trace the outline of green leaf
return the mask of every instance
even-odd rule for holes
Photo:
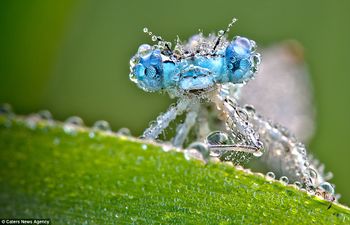
[[[0,117],[0,218],[50,218],[53,224],[217,224],[268,224],[273,223],[282,224],[350,224],[350,212],[348,208],[335,203],[329,208],[331,203],[275,181],[270,181],[260,174],[249,173],[224,163],[213,163],[205,164],[196,160],[186,160],[183,153],[178,151],[164,151],[160,145],[143,143],[137,139],[100,132],[93,137],[89,137],[90,129],[80,128],[76,134],[66,134],[61,123],[38,120],[27,117],[16,117],[9,119],[4,116]]]

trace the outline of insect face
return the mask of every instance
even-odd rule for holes
[[[137,53],[131,60],[131,71],[130,78],[142,89],[149,92],[164,90],[169,91],[170,95],[179,97],[189,92],[203,93],[202,91],[212,90],[219,84],[231,83],[236,84],[245,83],[251,79],[257,70],[257,67],[260,62],[260,55],[254,51],[256,50],[255,42],[243,37],[236,36],[231,42],[227,40],[225,35],[230,29],[237,19],[233,19],[225,31],[219,31],[218,35],[210,34],[206,37],[201,33],[191,37],[187,43],[183,43],[178,39],[174,49],[171,49],[171,43],[165,41],[161,36],[156,36],[145,27],[144,32],[149,34],[157,44],[153,46],[144,44],[140,46]]]

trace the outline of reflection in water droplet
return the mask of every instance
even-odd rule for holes
[[[261,157],[263,154],[263,152],[259,150],[257,150],[252,154],[256,157]]]
[[[288,177],[284,176],[280,177],[279,181],[286,185],[290,182],[289,181]]]
[[[211,145],[225,144],[229,144],[230,141],[228,136],[225,132],[217,131],[213,131],[215,132],[211,132],[206,138],[206,142]]]
[[[311,179],[314,184],[316,183],[318,175],[317,174],[316,170],[312,169],[314,168],[309,168],[309,174]]]
[[[314,187],[307,187],[306,192],[307,190],[307,193],[311,195],[315,195],[315,191]]]
[[[98,120],[100,121],[96,121],[93,126],[91,131],[89,132],[89,136],[90,138],[94,138],[96,136],[96,132],[101,131],[107,132],[111,131],[111,130],[110,126],[108,122],[103,120]]]
[[[69,124],[79,126],[83,126],[84,124],[83,120],[79,117],[77,116],[71,116],[73,117],[69,117],[65,122],[65,124]]]
[[[35,130],[37,126],[38,118],[37,119],[36,115],[32,116],[28,116],[25,120],[25,123],[28,128],[32,130]]]
[[[185,149],[184,152],[184,157],[186,160],[190,160],[191,158],[191,153],[190,155],[191,152],[189,150]]]
[[[38,116],[42,119],[47,120],[52,120],[53,118],[51,112],[47,110],[42,110],[38,112]]]
[[[259,53],[258,53],[254,55],[253,58],[253,63],[255,67],[261,63],[261,57]]]
[[[83,120],[80,117],[76,116],[71,116],[73,117],[69,117],[65,122],[63,128],[65,133],[71,135],[76,135],[77,131],[77,129],[79,126],[83,126],[84,124]]]
[[[98,120],[100,121],[96,121],[93,126],[93,130],[94,129],[102,131],[111,131],[111,130],[110,126],[108,122],[103,120]]]
[[[334,189],[332,185],[331,184],[327,182],[324,182],[320,184],[318,188],[325,192],[326,192],[333,195],[334,193]]]
[[[256,42],[252,40],[250,40],[251,50],[251,52],[255,52],[257,47]]]
[[[302,188],[302,184],[298,181],[295,181],[294,184],[298,189],[301,189]]]
[[[255,106],[249,105],[245,105],[244,107],[246,111],[250,114],[254,114],[256,111],[254,107]]]
[[[209,150],[206,144],[205,144],[201,142],[195,142],[191,144],[190,144],[188,148],[189,149],[194,149],[201,153],[201,154],[205,160],[208,160],[209,158]]]
[[[0,107],[0,116],[1,114],[8,115],[13,114],[13,110],[11,105],[7,103],[3,103],[5,104],[1,104]]]
[[[127,128],[120,128],[117,132],[117,134],[125,136],[131,136],[131,133],[129,129]]]
[[[174,148],[174,146],[170,145],[166,145],[168,144],[162,146],[162,150],[165,152],[167,152]]]
[[[275,174],[274,173],[270,171],[271,172],[267,172],[266,174],[266,178],[271,179],[275,179]]]
[[[140,56],[144,56],[150,53],[152,49],[153,48],[149,45],[147,44],[142,44],[138,49],[138,55]],[[134,60],[137,60],[135,57]]]

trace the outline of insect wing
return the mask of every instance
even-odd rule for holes
[[[253,105],[257,112],[262,115],[268,116],[273,121],[285,126],[301,140],[305,142],[309,141],[314,132],[314,123],[315,111],[313,106],[312,93],[312,87],[310,83],[308,70],[303,59],[303,51],[301,45],[294,41],[288,41],[270,47],[262,51],[262,62],[255,79],[251,81],[241,90],[240,103],[245,104]]]

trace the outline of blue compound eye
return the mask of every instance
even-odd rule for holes
[[[242,37],[235,37],[231,43],[227,47],[225,53],[226,62],[228,71],[228,77],[230,82],[237,83],[241,83],[250,79],[254,73],[255,65],[253,58],[256,56],[254,52],[255,48],[255,43],[246,38]]]
[[[146,53],[145,51],[146,47],[142,46],[142,52],[139,51],[138,58],[139,56],[139,61],[132,69],[132,75],[136,78],[132,80],[139,85],[143,90],[151,92],[161,90],[163,87],[162,83],[163,79],[163,65],[162,60],[161,53],[159,49],[153,50],[147,49]]]

